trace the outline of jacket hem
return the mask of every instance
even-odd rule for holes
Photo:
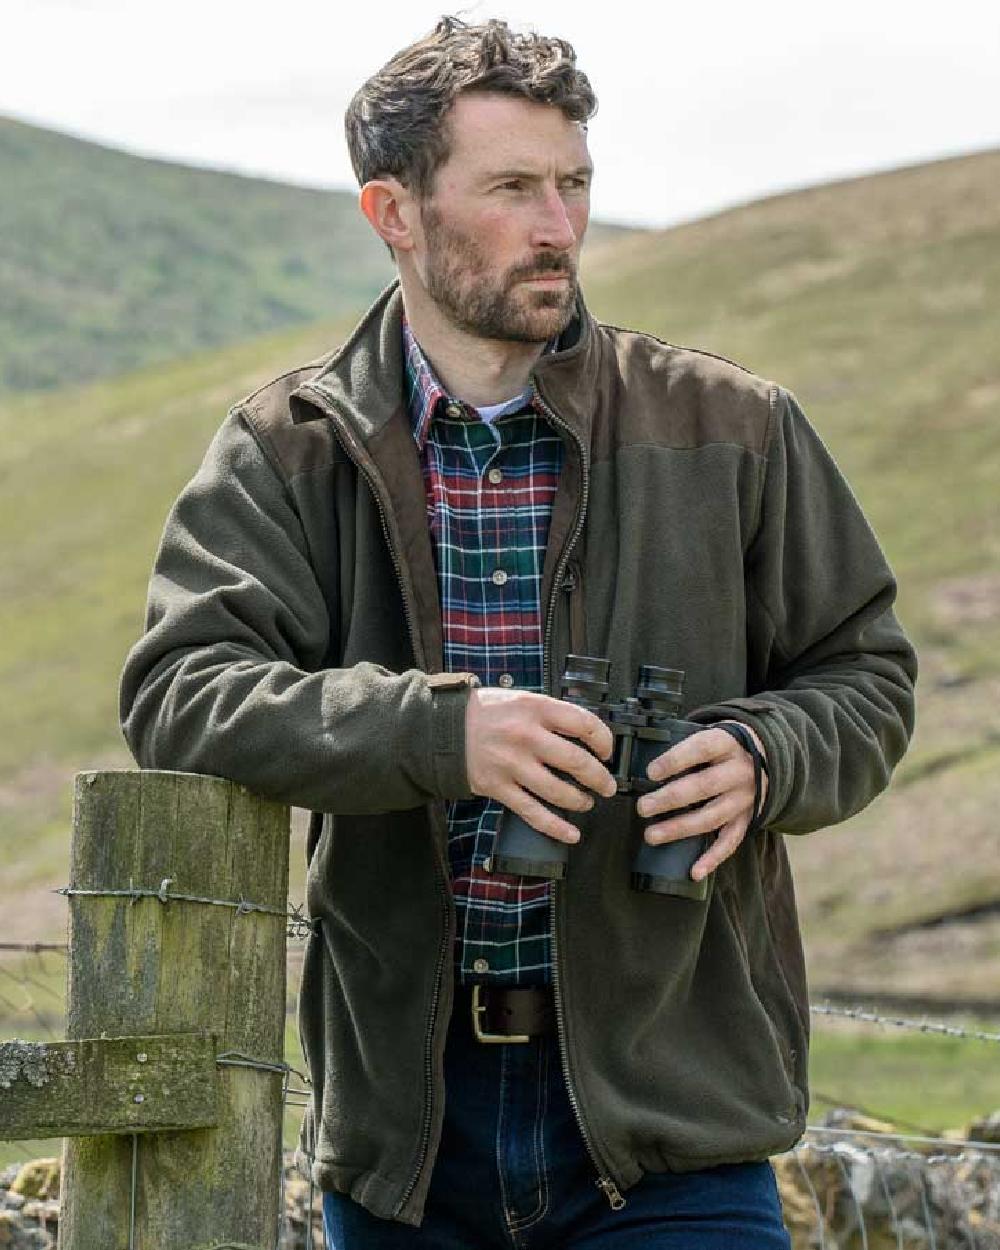
[[[759,1149],[735,1151],[729,1150],[696,1155],[676,1155],[665,1150],[657,1150],[640,1156],[639,1162],[643,1172],[671,1172],[682,1173],[722,1166],[765,1161],[793,1149],[802,1138],[807,1126],[803,1117],[789,1126],[788,1132],[767,1145],[762,1145]]]
[[[399,1186],[380,1173],[371,1171],[358,1174],[354,1169],[348,1169],[317,1159],[312,1164],[311,1173],[313,1181],[321,1191],[338,1193],[348,1197],[376,1217],[416,1227],[421,1225],[423,1213],[422,1208],[419,1212],[407,1211],[397,1214],[400,1198]]]

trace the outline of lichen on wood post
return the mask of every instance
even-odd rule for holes
[[[76,778],[70,893],[70,954],[67,1034],[71,1039],[199,1032],[217,1035],[220,1052],[237,1052],[272,1064],[283,1060],[289,810],[222,779],[187,774],[145,771],[85,773]],[[280,1073],[227,1065],[220,1069],[219,1128],[148,1134],[138,1139],[135,1250],[190,1250],[191,1246],[230,1242],[271,1247],[277,1236],[281,1150],[282,1077]],[[94,1136],[65,1141],[61,1250],[124,1249],[128,1244],[133,1149],[130,1137]],[[168,878],[171,892],[264,905],[268,912],[182,901],[107,896],[100,890],[156,889]],[[72,890],[94,890],[96,895],[73,895]]]
[[[144,1133],[218,1126],[218,1040],[211,1034],[194,1033],[136,1038],[106,1038],[53,1042],[0,1042],[0,1132],[5,1140],[125,1133]]]

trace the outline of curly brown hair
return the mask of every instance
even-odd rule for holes
[[[345,114],[345,131],[352,164],[360,186],[377,177],[394,176],[423,200],[431,195],[435,173],[449,156],[449,134],[445,123],[449,109],[460,92],[486,92],[506,94],[558,107],[569,120],[585,123],[596,113],[597,101],[587,76],[577,69],[574,49],[565,39],[512,31],[505,21],[496,18],[473,26],[454,16],[444,16],[431,33],[397,53],[356,92]]]

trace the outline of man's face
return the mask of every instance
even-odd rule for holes
[[[558,108],[500,95],[469,93],[457,99],[448,116],[451,144],[449,157],[436,173],[432,195],[421,206],[423,244],[413,258],[430,298],[453,324],[476,337],[541,344],[560,332],[571,318],[575,304],[579,250],[588,221],[591,168],[583,127],[567,119]]]

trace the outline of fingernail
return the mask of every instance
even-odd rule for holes
[[[567,835],[567,841],[574,843],[578,842],[580,838],[580,831],[574,829],[571,833]]]
[[[662,773],[660,769],[654,765],[650,765],[647,769],[647,776],[649,780],[656,781],[660,780]]]

